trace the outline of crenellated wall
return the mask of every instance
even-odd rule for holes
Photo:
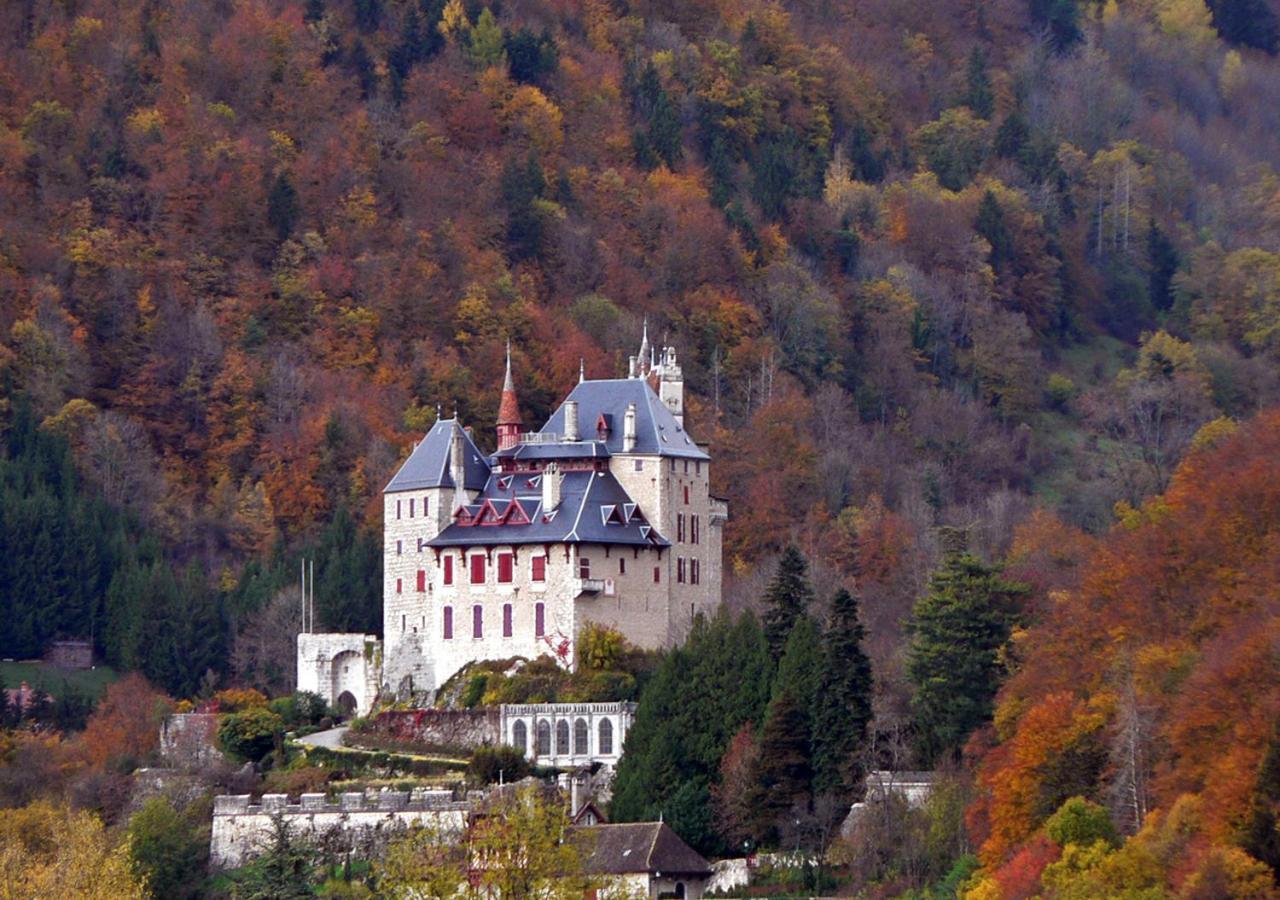
[[[290,803],[286,794],[267,794],[255,805],[249,795],[217,796],[214,803],[209,864],[214,871],[239,867],[263,851],[272,834],[273,818],[280,817],[294,835],[338,853],[351,852],[365,859],[378,854],[392,837],[417,824],[460,834],[479,795],[457,798],[452,792],[417,789],[411,792],[380,791],[344,793],[334,801],[319,793],[302,794],[298,803]]]

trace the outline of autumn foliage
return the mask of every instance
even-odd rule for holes
[[[975,830],[983,835],[982,858],[998,877],[1013,860],[1025,858],[1047,816],[1071,794],[1083,794],[1108,804],[1114,820],[1132,833],[1195,801],[1187,835],[1160,869],[1171,881],[1242,878],[1239,843],[1258,794],[1262,761],[1280,716],[1280,677],[1274,650],[1280,635],[1280,477],[1280,413],[1270,412],[1202,443],[1186,457],[1165,493],[1129,513],[1096,547],[1077,560],[1084,573],[1077,586],[1050,593],[1041,620],[1020,636],[1014,649],[1019,667],[1001,693],[994,727],[998,741],[981,760],[980,779],[986,794],[969,814]]]

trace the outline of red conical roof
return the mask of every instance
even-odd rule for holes
[[[514,387],[511,369],[510,346],[508,341],[507,350],[505,376],[496,425],[500,426],[507,425],[521,425],[521,418],[516,393]]]

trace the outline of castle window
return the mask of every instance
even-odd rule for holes
[[[699,530],[698,515],[691,515],[690,519],[691,533],[691,541],[694,545],[699,543]]]
[[[599,739],[597,745],[597,752],[601,755],[612,755],[613,751],[613,727],[612,722],[608,719],[604,719],[600,721],[599,730]]]
[[[446,585],[453,585],[453,558],[450,554],[443,557],[443,583]]]
[[[396,580],[396,594],[402,594],[402,579],[398,578]]]
[[[398,499],[396,502],[396,518],[397,520],[401,519],[401,501]]]
[[[479,639],[483,638],[483,607],[478,604],[473,606],[473,639]]]
[[[402,614],[402,627],[401,629],[403,633],[406,630],[407,624],[406,620],[407,618],[405,614]]]
[[[402,541],[397,539],[396,546],[396,555],[402,555]]]
[[[556,724],[556,755],[569,755],[571,751],[569,742],[570,734],[569,721],[562,719]]]
[[[688,505],[690,501],[690,490],[688,485],[683,485],[683,500],[685,505]]]
[[[417,570],[417,591],[421,593],[426,591],[426,571],[421,569]]]
[[[536,755],[540,757],[551,755],[551,733],[550,724],[545,720],[539,720],[536,726]]]
[[[426,517],[428,516],[429,504],[429,497],[425,496],[423,497],[422,512],[423,516]]]
[[[619,575],[625,575],[626,571],[626,562],[624,557],[619,557]]]
[[[513,580],[513,555],[509,553],[498,554],[497,563],[498,574],[497,579],[499,583],[511,583]]]
[[[483,584],[485,581],[485,557],[481,554],[475,554],[470,557],[470,584]]]
[[[528,749],[527,730],[525,723],[521,720],[518,720],[513,723],[511,735],[512,745],[521,751],[522,755],[526,754]]]
[[[584,579],[590,579],[590,562],[589,558],[581,557],[579,559],[579,578]]]
[[[589,728],[585,719],[579,717],[574,724],[574,740],[573,753],[576,755],[589,755]]]
[[[545,604],[540,602],[535,605],[535,636],[540,637],[545,635]]]
[[[677,559],[677,583],[686,583],[686,563],[685,558],[681,557]]]
[[[450,640],[453,638],[453,610],[451,606],[445,606],[443,609],[442,619],[443,625],[443,639]]]
[[[409,504],[409,518],[411,519],[415,517],[415,499],[410,497]]]
[[[655,566],[653,570],[653,580],[655,584],[660,583],[661,579],[661,566]]]
[[[545,582],[546,578],[546,556],[533,556],[531,559],[531,580],[535,582]]]
[[[677,542],[683,543],[685,539],[685,515],[681,513],[677,515]]]
[[[634,471],[640,472],[644,470],[644,461],[641,459],[634,459]]]
[[[701,464],[700,460],[695,462],[695,474],[700,475],[701,469]]]
[[[670,461],[670,472],[675,474],[676,470],[676,461],[673,457]]]
[[[685,460],[683,464],[683,472],[685,475],[689,474],[688,460]]]
[[[504,638],[509,638],[513,636],[513,605],[508,603],[503,605],[503,620],[502,633]]]
[[[700,583],[700,561],[694,558],[690,560],[690,583],[695,584]]]

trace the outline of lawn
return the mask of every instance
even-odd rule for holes
[[[87,670],[67,670],[58,668],[41,661],[2,661],[0,665],[0,680],[5,688],[17,688],[23,680],[33,687],[55,697],[59,696],[69,688],[93,698],[100,697],[107,685],[116,680],[118,676],[110,667],[100,666]]]

